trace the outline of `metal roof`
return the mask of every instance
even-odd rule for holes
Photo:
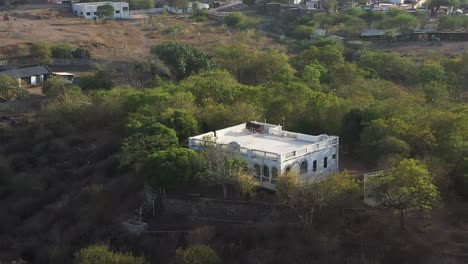
[[[12,70],[4,71],[0,72],[0,74],[7,75],[17,78],[24,78],[33,76],[50,74],[53,72],[52,71],[48,66],[44,65],[45,66],[38,66]]]

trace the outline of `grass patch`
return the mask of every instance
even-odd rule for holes
[[[168,27],[162,30],[163,33],[166,34],[172,34],[183,33],[188,32],[188,28],[187,30],[184,26],[179,25],[175,25],[175,26]]]

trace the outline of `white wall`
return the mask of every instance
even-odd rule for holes
[[[193,10],[192,6],[195,4],[197,5],[198,9],[209,9],[209,5],[207,4],[195,2],[196,3],[190,2],[188,3],[188,7],[184,9],[177,9],[177,8],[166,5],[163,7],[169,12],[175,14],[187,14],[192,12]]]
[[[115,11],[114,18],[119,19],[129,19],[129,7],[128,3],[122,2],[97,2],[95,3],[85,3],[73,4],[72,7],[73,12],[75,15],[89,19],[97,18],[97,6],[109,5],[113,6]]]
[[[300,165],[305,159],[307,162],[307,173],[300,175],[302,179],[306,179],[314,182],[323,179],[332,174],[338,172],[339,168],[339,145],[337,144],[324,149],[291,159],[285,161],[279,160],[276,161],[269,159],[258,157],[242,156],[249,164],[253,176],[255,173],[254,165],[256,164],[260,165],[261,171],[260,185],[266,188],[273,189],[275,188],[275,184],[271,182],[272,178],[272,168],[276,166],[279,175],[286,173],[286,168],[290,167],[290,170],[300,174]],[[269,167],[269,180],[266,182],[261,180],[264,174],[263,170],[265,165]],[[316,161],[317,163],[316,171],[313,171],[313,162]],[[324,167],[324,158],[327,157],[327,168]]]
[[[391,3],[395,4],[400,5],[404,3],[404,0],[387,0],[385,1]]]

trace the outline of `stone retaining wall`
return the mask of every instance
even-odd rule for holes
[[[165,210],[174,213],[186,215],[198,218],[205,218],[224,219],[234,221],[251,222],[289,222],[294,221],[294,214],[291,213],[290,209],[280,204],[250,202],[226,200],[221,200],[204,198],[182,197],[168,197],[165,203]]]

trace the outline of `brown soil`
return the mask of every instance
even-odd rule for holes
[[[214,22],[194,22],[190,17],[156,16],[139,19],[120,21],[99,21],[87,20],[76,17],[69,10],[59,9],[40,9],[36,10],[15,11],[10,14],[10,21],[0,21],[0,36],[2,47],[9,46],[15,47],[22,46],[26,43],[37,42],[60,43],[68,43],[89,48],[95,58],[113,61],[120,61],[138,57],[148,52],[151,46],[165,41],[172,40],[184,43],[188,43],[205,49],[209,51],[223,43],[235,42],[240,40],[261,48],[275,46],[271,39],[259,35],[253,32],[243,32],[233,31]],[[3,56],[11,57],[21,55],[2,52]]]

